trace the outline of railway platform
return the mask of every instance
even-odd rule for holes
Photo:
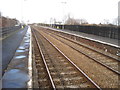
[[[7,66],[12,58],[17,48],[20,44],[28,28],[27,25],[25,28],[21,28],[18,30],[19,29],[13,30],[15,31],[7,35],[6,34],[2,40],[1,39],[2,45],[2,50],[1,48],[2,51],[0,53],[3,53],[1,54],[2,56],[2,71],[4,74],[4,70],[8,67]]]
[[[30,27],[28,27],[27,31],[23,37],[23,40],[22,41],[15,52],[14,56],[13,57],[8,65],[2,78],[2,88],[27,88],[31,86],[30,80],[31,76],[31,63],[30,59],[31,61],[31,54],[30,50],[31,52],[30,46],[31,48],[30,43]]]
[[[70,34],[75,35],[88,39],[98,42],[104,43],[112,46],[118,47],[119,46],[118,42],[120,42],[120,40],[114,39],[109,38],[95,35],[83,33],[81,32],[68,30],[61,29],[57,29],[49,27],[43,27],[45,28],[49,28],[50,29],[59,31],[64,32]]]

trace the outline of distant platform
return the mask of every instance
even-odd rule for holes
[[[49,27],[45,27],[43,28],[47,28],[55,30],[62,32],[67,33],[81,37],[92,40],[98,42],[106,44],[111,46],[118,47],[120,48],[119,45],[120,40],[114,39],[109,38],[95,35],[83,33],[81,32],[68,30],[64,29],[66,30],[62,29],[57,29]]]

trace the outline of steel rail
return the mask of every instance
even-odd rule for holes
[[[74,47],[73,47],[70,45],[64,42],[53,36],[51,36],[63,43],[67,45],[77,51],[81,53],[91,59],[105,67],[119,75],[120,75],[120,72],[115,70],[112,68],[108,66],[94,58],[79,50]]]
[[[55,90],[56,90],[56,88],[53,80],[49,70],[46,62],[45,59],[44,55],[41,48],[39,43],[37,42],[39,42],[36,35],[34,31],[32,30],[34,34],[35,38],[36,41],[40,52],[42,57],[42,59],[46,68],[50,81],[52,85],[52,88]]]
[[[56,35],[65,39],[69,41],[74,42],[74,43],[82,46],[96,52],[101,54],[112,59],[114,59],[118,61],[119,63],[120,61],[118,58],[115,58],[109,55],[107,55],[101,52],[91,48],[86,46],[83,44],[76,41],[73,41],[73,40],[63,36],[56,34]],[[118,57],[120,56],[115,56]]]
[[[65,57],[75,68],[87,78],[94,86],[100,90],[103,90],[99,87],[101,86],[98,86],[88,75],[87,77],[87,73],[86,75],[74,62],[71,62],[73,61],[69,59],[71,58],[69,58],[58,48],[49,40],[43,35],[41,34],[53,47]],[[40,34],[40,33],[39,32],[39,34]]]

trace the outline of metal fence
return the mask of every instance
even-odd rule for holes
[[[2,38],[17,30],[18,30],[22,27],[20,26],[12,26],[14,27],[10,27],[0,28],[0,38]]]

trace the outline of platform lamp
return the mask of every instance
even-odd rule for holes
[[[63,17],[64,15],[64,5],[68,4],[66,3],[68,2],[61,2],[61,3],[63,6]],[[64,29],[64,18],[63,21],[62,29]]]
[[[120,0],[118,3],[118,26],[120,26]]]

